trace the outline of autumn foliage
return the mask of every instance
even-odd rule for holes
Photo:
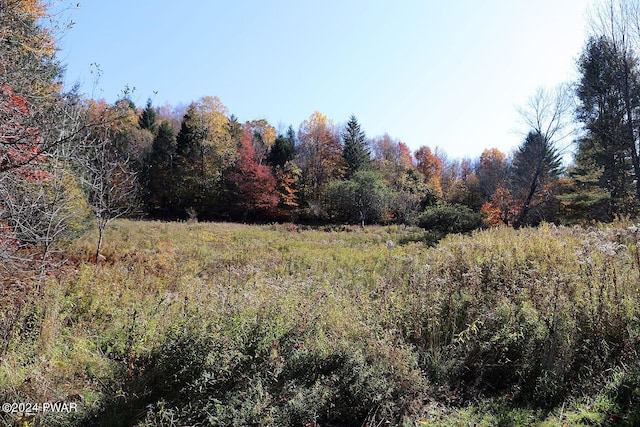
[[[32,181],[41,179],[45,176],[44,172],[34,168],[33,164],[44,160],[40,148],[40,131],[29,123],[29,110],[23,97],[16,94],[12,86],[7,83],[0,83],[0,172],[5,172],[11,170],[22,175]]]
[[[276,187],[276,180],[268,166],[260,164],[253,147],[253,132],[251,127],[245,127],[240,138],[241,145],[239,158],[234,169],[230,174],[229,179],[231,183],[237,190],[237,198],[235,203],[242,213],[244,219],[246,219],[249,213],[256,212],[268,213],[273,211],[277,206],[280,201]]]

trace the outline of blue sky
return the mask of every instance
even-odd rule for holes
[[[240,121],[265,118],[276,127],[292,125],[295,129],[317,109],[339,125],[354,113],[369,137],[387,134],[408,144],[414,150],[423,145],[442,148],[451,158],[476,157],[486,148],[495,147],[507,152],[520,143],[524,133],[516,111],[541,86],[550,87],[575,78],[575,62],[586,39],[585,22],[587,0],[413,0],[326,0],[321,2],[300,0],[184,0],[180,2],[160,0],[80,0],[80,7],[70,7],[63,13],[76,23],[60,40],[60,58],[67,68],[66,81],[70,84],[79,82],[90,96],[94,85],[90,64],[98,63],[103,73],[92,96],[114,101],[126,86],[135,88],[132,98],[142,107],[150,96],[155,105],[188,103],[206,95],[217,96]]]

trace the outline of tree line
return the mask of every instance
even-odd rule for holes
[[[168,220],[282,221],[361,224],[382,223],[414,224],[451,231],[503,224],[518,227],[548,222],[579,223],[637,216],[640,205],[640,66],[637,61],[640,38],[638,5],[631,1],[609,0],[594,9],[591,34],[577,60],[578,80],[552,90],[539,90],[520,111],[528,129],[517,148],[508,154],[489,147],[476,159],[450,159],[443,150],[424,145],[413,151],[405,143],[387,135],[369,138],[354,115],[342,126],[316,111],[296,128],[278,129],[263,119],[240,122],[217,97],[205,96],[184,108],[154,107],[150,101],[141,109],[127,96],[111,104],[62,87],[63,66],[56,57],[55,19],[40,0],[0,1],[0,254],[6,267],[23,263],[25,248],[38,248],[40,264],[55,258],[56,243],[81,231],[88,217],[94,219],[99,230],[98,257],[104,228],[112,219],[122,216]],[[565,165],[561,159],[567,146],[575,147],[572,163]]]

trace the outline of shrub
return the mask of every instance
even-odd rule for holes
[[[443,204],[429,207],[421,214],[418,221],[418,225],[423,228],[444,233],[463,233],[472,231],[481,227],[483,223],[482,215],[474,212],[466,206],[458,204]]]
[[[112,395],[98,413],[88,417],[94,425],[132,425],[147,426],[164,425],[171,422],[175,425],[263,425],[267,426],[328,425],[360,425],[377,420],[398,423],[407,412],[414,396],[422,390],[419,372],[410,352],[389,351],[387,355],[381,354],[379,348],[336,342],[328,348],[314,339],[317,331],[302,332],[297,328],[289,329],[261,315],[256,319],[241,315],[227,325],[226,330],[214,332],[201,327],[195,332],[191,321],[174,329],[159,348],[154,351],[137,377],[113,387]]]

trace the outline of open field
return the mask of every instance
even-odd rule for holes
[[[0,401],[5,402],[63,402],[76,405],[79,411],[0,415],[0,425],[58,426],[129,425],[273,425],[334,426],[425,425],[637,425],[640,421],[640,358],[640,230],[630,224],[588,229],[544,225],[536,229],[495,228],[467,236],[451,235],[438,242],[424,230],[402,227],[299,229],[286,225],[263,226],[116,221],[107,231],[103,263],[96,267],[91,261],[96,236],[88,234],[68,247],[70,264],[20,299],[6,292],[0,345]]]

